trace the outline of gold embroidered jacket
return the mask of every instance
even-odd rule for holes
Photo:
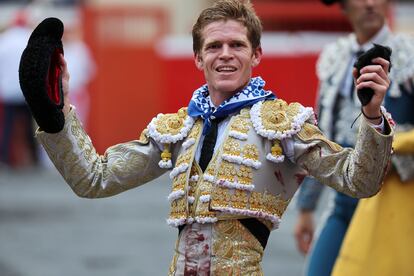
[[[156,178],[171,168],[172,189],[169,197],[171,208],[168,223],[174,226],[194,223],[210,223],[231,218],[257,217],[271,229],[276,228],[282,215],[304,176],[310,174],[323,183],[354,197],[370,197],[379,191],[390,157],[393,131],[385,119],[386,129],[390,130],[388,135],[381,135],[362,118],[356,149],[344,148],[326,139],[315,125],[313,110],[296,103],[288,104],[281,99],[256,103],[250,108],[242,109],[239,114],[232,116],[225,131],[223,143],[215,153],[204,174],[194,158],[200,140],[202,129],[202,120],[189,117],[184,107],[174,114],[160,114],[154,118],[138,140],[116,145],[107,149],[104,155],[97,154],[90,139],[84,131],[73,110],[67,116],[64,129],[58,134],[48,134],[39,130],[36,136],[61,174],[77,195],[90,198],[108,197],[138,186]]]

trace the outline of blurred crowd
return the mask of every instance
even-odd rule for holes
[[[0,150],[0,166],[15,169],[36,166],[49,166],[49,162],[43,150],[35,140],[35,132],[36,126],[20,88],[18,70],[21,55],[26,46],[31,33],[36,24],[28,7],[15,10],[13,15],[0,34]],[[70,96],[77,107],[80,117],[86,128],[88,121],[89,103],[90,105],[88,86],[95,73],[95,65],[91,51],[83,39],[83,30],[78,18],[72,18],[65,26],[65,31],[63,39],[65,55],[72,73],[71,78]]]

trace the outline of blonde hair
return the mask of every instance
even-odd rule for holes
[[[205,26],[213,22],[224,20],[224,21],[231,20],[235,20],[243,24],[247,29],[247,35],[253,49],[255,49],[260,46],[261,35],[262,31],[262,24],[255,12],[252,5],[249,0],[218,0],[213,5],[213,6],[202,11],[192,29],[193,45],[193,50],[195,54],[199,53],[203,44],[202,32]]]

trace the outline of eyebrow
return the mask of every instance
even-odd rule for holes
[[[205,43],[204,47],[206,47],[217,44],[223,44],[223,42],[219,40],[215,40],[207,43]],[[229,41],[230,44],[235,43],[239,43],[245,45],[247,45],[246,41],[241,39],[234,39]]]

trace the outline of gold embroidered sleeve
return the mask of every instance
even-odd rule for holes
[[[378,192],[380,188],[387,169],[391,154],[391,148],[393,132],[389,135],[383,135],[379,133],[364,120],[362,120],[355,149],[347,148],[343,148],[336,144],[330,141],[319,131],[317,127],[307,124],[302,129],[295,138],[295,157],[296,163],[307,170],[308,172],[322,183],[351,196],[359,198],[373,196]]]
[[[81,197],[94,198],[111,196],[138,186],[158,177],[167,170],[158,167],[160,151],[156,144],[144,136],[138,142],[138,140],[116,145],[107,149],[104,155],[99,155],[96,151],[89,137],[85,132],[75,114],[73,109],[67,117],[63,131],[56,134],[49,134],[42,131],[38,130],[36,134],[39,141],[45,149],[48,155],[60,173],[76,194]]]

